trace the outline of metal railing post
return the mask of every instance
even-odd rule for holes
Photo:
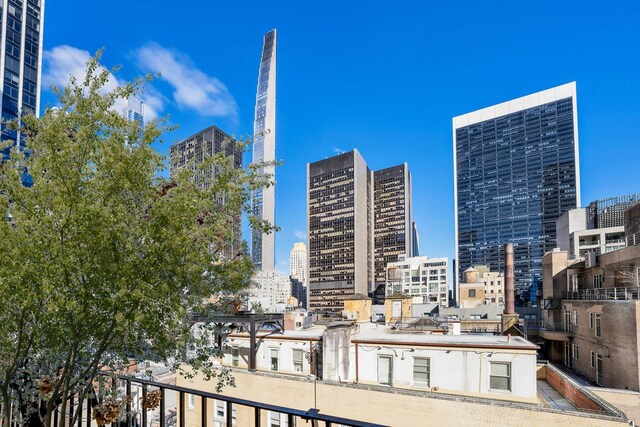
[[[254,413],[255,427],[260,427],[261,421],[261,412],[260,408],[256,407],[254,409]]]
[[[127,411],[126,417],[126,421],[127,427],[132,427],[131,402],[132,400],[131,381],[129,378],[126,382],[126,413]]]
[[[161,396],[160,401],[160,408],[159,421],[160,427],[165,427],[165,388],[161,386],[160,391]]]
[[[204,395],[201,398],[201,425],[202,427],[206,427],[208,423],[207,404],[207,399]]]
[[[185,427],[185,409],[184,411],[185,403],[185,394],[182,390],[179,393],[179,402],[178,400],[179,408],[179,426],[181,427]]]
[[[226,426],[228,427],[232,427],[233,425],[233,403],[227,400],[226,405]]]
[[[141,409],[142,427],[147,427],[147,411],[143,404],[141,403],[140,407]],[[147,397],[148,387],[145,383],[142,387],[142,402],[145,402]]]

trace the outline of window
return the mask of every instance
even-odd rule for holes
[[[195,407],[195,395],[193,394],[187,394],[187,407],[189,410],[193,410]]]
[[[498,362],[490,362],[490,389],[497,390],[503,390],[510,391],[511,382],[510,363]]]
[[[274,371],[278,371],[278,349],[276,348],[270,348],[270,370]]]
[[[592,350],[590,353],[590,355],[591,367],[594,368],[595,366],[595,354]]]
[[[414,386],[421,387],[429,387],[430,383],[430,358],[420,358],[414,357],[413,362],[413,382]]]
[[[475,289],[472,289],[468,290],[468,296],[471,298],[475,298],[476,296],[476,291]]]
[[[293,370],[296,372],[302,372],[303,370],[303,350],[298,349],[294,349],[293,352]]]
[[[577,325],[577,310],[573,310],[572,324],[575,325]]]
[[[596,313],[594,314],[595,322],[595,336],[597,337],[601,337],[601,313]]]
[[[220,400],[215,400],[214,425],[216,427],[222,427],[226,426],[226,418],[227,402]],[[232,425],[235,426],[236,424],[236,411],[235,404],[232,404]]]
[[[579,359],[578,347],[576,344],[572,344],[571,346],[572,354],[572,358],[575,359]]]
[[[590,329],[594,329],[594,313],[589,313],[589,325]]]
[[[602,288],[603,280],[603,276],[602,274],[598,274],[593,276],[593,288],[596,289]]]
[[[239,348],[238,346],[234,346],[231,348],[232,362],[232,366],[236,367],[239,366]]]
[[[287,416],[288,415],[273,411],[269,411],[268,416],[269,422],[268,426],[271,427],[284,427],[288,426],[288,421]]]
[[[596,383],[600,385],[603,385],[603,374],[602,369],[603,371],[603,360],[602,355],[596,353]]]
[[[392,385],[392,360],[393,360],[391,356],[378,356],[378,383],[386,385]]]

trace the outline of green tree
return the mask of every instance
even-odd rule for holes
[[[233,381],[225,372],[210,370],[210,336],[190,333],[192,315],[211,309],[210,296],[233,295],[248,286],[254,269],[245,251],[224,257],[226,247],[237,244],[234,224],[242,211],[247,212],[251,191],[271,184],[271,177],[261,174],[261,165],[254,165],[245,170],[233,168],[232,159],[221,154],[208,158],[202,165],[175,173],[170,179],[162,177],[167,159],[150,147],[168,128],[165,120],[155,120],[139,132],[138,124],[122,118],[113,108],[118,99],[126,99],[141,89],[147,77],[106,92],[104,87],[110,73],[99,64],[99,54],[88,62],[85,79],[72,79],[67,87],[58,91],[60,108],[48,110],[41,118],[26,115],[16,127],[27,137],[29,153],[13,149],[10,159],[0,166],[0,279],[0,401],[5,409],[3,426],[9,426],[8,406],[50,427],[54,408],[65,414],[70,396],[87,396],[103,370],[117,371],[135,359],[188,363],[217,377],[218,388]],[[270,233],[272,225],[250,218],[252,226]],[[32,186],[23,185],[25,171],[32,177]]]

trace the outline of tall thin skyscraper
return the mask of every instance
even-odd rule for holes
[[[307,165],[307,194],[308,276],[309,308],[315,310],[340,312],[343,308],[344,298],[355,293],[367,295],[373,290],[373,175],[358,151],[355,150]]]
[[[414,257],[411,191],[411,176],[406,162],[402,164],[374,172],[374,249],[375,283],[376,287],[386,285],[386,269],[388,263],[397,262],[399,255],[404,255],[408,258]]]
[[[19,118],[21,114],[30,111],[39,116],[43,35],[44,7],[45,0],[0,0],[1,39],[2,43],[0,47],[0,81],[4,82],[0,100],[3,120],[11,120]],[[24,148],[25,144],[24,136],[15,131],[9,130],[3,123],[1,139],[16,141],[20,148]],[[0,161],[9,155],[9,149],[5,149],[0,154]]]
[[[144,103],[138,98],[134,96],[130,96],[128,100],[127,106],[123,112],[123,117],[124,117],[131,122],[137,122],[139,126],[138,131],[138,137],[141,139],[143,135],[144,127]]]
[[[516,291],[520,293],[541,278],[542,255],[556,246],[555,222],[561,214],[580,205],[576,86],[574,82],[453,118],[454,179],[455,183],[456,246],[458,273],[475,264],[488,265],[493,271],[502,271],[504,267],[502,249],[505,243],[513,243],[515,252],[515,269]]]
[[[272,29],[264,37],[264,42],[258,80],[256,100],[254,128],[253,163],[268,162],[275,162],[276,120],[276,30]],[[252,230],[251,239],[251,255],[254,265],[259,269],[267,272],[275,269],[275,233],[266,234],[256,230]],[[254,191],[252,201],[252,211],[255,216],[272,224],[275,224],[275,186],[272,186]],[[263,172],[275,177],[275,167],[269,166],[263,168]]]

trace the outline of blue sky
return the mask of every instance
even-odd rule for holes
[[[171,143],[213,124],[237,136],[252,133],[256,85],[263,33],[274,27],[278,29],[277,155],[285,164],[277,171],[276,222],[283,229],[276,237],[276,266],[287,273],[289,252],[294,242],[304,238],[306,223],[306,164],[356,147],[373,170],[407,162],[413,175],[414,216],[418,224],[422,255],[454,257],[452,117],[571,81],[577,81],[582,204],[598,198],[640,191],[640,48],[640,2],[537,1],[533,2],[495,1],[406,2],[402,1],[236,1],[140,1],[78,2],[47,1],[45,13],[43,82],[60,84],[69,73],[76,73],[88,54],[104,46],[104,64],[124,66],[116,76],[121,81],[154,70],[163,74],[145,95],[148,111],[170,116],[180,127],[157,146],[165,154]],[[43,106],[54,99],[43,87]]]

